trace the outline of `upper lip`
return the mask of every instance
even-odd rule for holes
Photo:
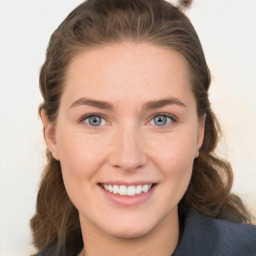
[[[135,185],[133,186],[141,185],[152,184],[156,184],[156,182],[148,181],[136,181],[132,182],[122,181],[104,181],[106,182],[101,182],[97,184],[116,185],[121,185],[130,186]]]

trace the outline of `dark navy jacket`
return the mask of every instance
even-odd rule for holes
[[[233,223],[225,220],[209,218],[195,212],[192,210],[185,220],[183,232],[182,233],[177,247],[172,256],[256,256],[256,226],[247,224]],[[55,242],[42,251],[34,256],[76,256],[82,249],[82,244],[76,246],[72,246],[72,248],[62,248],[57,253],[56,244]]]
[[[234,223],[224,220],[205,217],[195,212],[191,212],[188,216],[185,221],[184,231],[181,237],[178,245],[173,255],[171,256],[256,256],[256,226],[238,223]]]

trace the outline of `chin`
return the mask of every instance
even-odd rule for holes
[[[116,226],[114,229],[113,226],[108,228],[108,230],[106,230],[106,232],[118,238],[127,239],[131,239],[141,237],[147,235],[152,229],[152,227],[148,225],[137,225],[129,223],[127,224],[129,225]]]

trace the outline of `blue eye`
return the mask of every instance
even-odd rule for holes
[[[99,126],[101,124],[102,120],[102,118],[98,116],[92,116],[88,118],[88,121],[91,126]]]
[[[106,122],[101,116],[97,115],[92,115],[88,116],[84,119],[87,124],[91,126],[97,127],[98,126],[105,125],[106,123]]]
[[[174,119],[173,118],[163,114],[159,114],[155,116],[150,123],[153,121],[153,124],[157,126],[163,126],[169,123],[174,121]]]

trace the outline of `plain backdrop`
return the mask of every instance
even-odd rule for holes
[[[35,211],[35,203],[39,180],[45,162],[44,155],[45,147],[42,136],[42,126],[37,112],[38,106],[42,100],[38,88],[38,76],[40,67],[44,60],[44,55],[50,35],[71,10],[82,1],[76,0],[0,0],[0,129],[0,256],[28,256],[33,250],[29,222]],[[213,78],[212,87],[210,92],[212,105],[220,121],[224,132],[224,136],[219,150],[223,157],[231,161],[235,175],[233,191],[239,194],[256,214],[256,84],[256,0],[243,1],[235,0],[195,0],[191,10],[186,11],[199,34]]]

